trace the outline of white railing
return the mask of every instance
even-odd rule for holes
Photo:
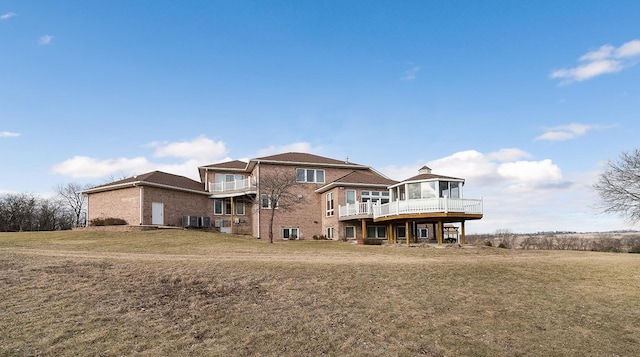
[[[396,201],[384,204],[371,204],[370,202],[364,203],[349,204],[345,206],[339,206],[339,217],[345,217],[359,215],[371,215],[376,218],[407,214],[436,213],[447,213],[482,214],[483,210],[483,203],[481,199],[463,199],[441,198],[433,198],[429,199],[416,199]]]
[[[210,192],[219,192],[234,191],[243,190],[247,189],[254,188],[256,184],[253,178],[250,177],[242,180],[231,181],[227,182],[214,183],[210,184]]]
[[[352,204],[348,204],[345,206],[339,206],[339,217],[353,216],[360,215],[370,215],[374,213],[372,209],[373,205],[371,201],[365,202],[357,202]]]

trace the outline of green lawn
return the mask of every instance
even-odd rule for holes
[[[560,251],[516,251],[493,248],[437,248],[394,246],[359,246],[343,242],[301,241],[268,243],[254,239],[194,231],[166,230],[128,233],[90,232],[0,233],[0,356],[74,355],[81,356],[121,356],[125,355],[174,356],[278,356],[341,355],[374,356],[640,356],[640,255]]]

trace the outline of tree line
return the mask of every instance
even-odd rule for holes
[[[86,187],[76,183],[69,183],[65,185],[59,185],[56,189],[56,196],[49,198],[27,193],[7,193],[0,195],[0,231],[8,232],[17,231],[41,231],[66,230],[85,225],[86,196],[79,192]]]

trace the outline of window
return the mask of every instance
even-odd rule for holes
[[[296,178],[298,182],[322,183],[324,183],[324,170],[318,169],[307,169],[298,168],[296,171]]]
[[[386,227],[384,226],[368,226],[367,229],[367,237],[370,238],[385,238],[386,236]]]
[[[298,228],[283,228],[283,233],[282,238],[286,240],[291,239],[296,240],[294,239],[298,239]]]
[[[231,209],[231,201],[228,199],[215,199],[214,202],[214,215],[224,215],[222,214],[230,215],[232,210]]]
[[[362,198],[362,202],[366,202],[370,201],[375,204],[376,203],[380,203],[382,204],[389,203],[389,192],[387,191],[362,191],[361,194]]]
[[[408,192],[408,199],[417,199],[436,198],[436,181],[431,181],[429,182],[421,182],[411,183],[407,184]]]
[[[235,202],[235,214],[238,215],[245,215],[245,204],[244,200],[240,199]]]
[[[347,190],[346,193],[346,203],[349,204],[355,204],[356,200],[356,191],[354,190]]]
[[[439,186],[440,193],[440,197],[453,198],[460,198],[460,186],[461,186],[460,182],[459,182],[440,181]]]
[[[261,194],[260,199],[261,204],[261,208],[265,209],[269,209],[272,208],[272,202],[275,201],[276,201],[275,208],[279,207],[278,206],[277,201],[277,197],[270,197],[270,195],[266,194]]]
[[[224,200],[220,199],[214,199],[214,215],[222,215],[223,213],[223,206]]]
[[[348,238],[355,238],[356,232],[355,226],[346,226],[345,229],[345,237]]]
[[[327,234],[326,234],[328,239],[333,239],[334,237],[334,228],[332,227],[328,227],[327,230]]]
[[[326,216],[329,217],[334,215],[334,207],[333,192],[330,192],[326,194]]]

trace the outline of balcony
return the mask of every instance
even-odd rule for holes
[[[383,204],[371,204],[370,202],[362,203],[349,204],[345,206],[339,206],[339,219],[344,220],[348,219],[369,218],[376,219],[406,215],[414,215],[445,214],[482,215],[483,209],[483,203],[481,199],[463,199],[441,198],[432,198],[428,199],[421,199],[401,200]]]
[[[211,197],[218,198],[238,196],[248,194],[254,194],[257,192],[255,179],[252,177],[250,177],[245,179],[225,182],[211,183],[209,186],[209,192],[212,194]]]

